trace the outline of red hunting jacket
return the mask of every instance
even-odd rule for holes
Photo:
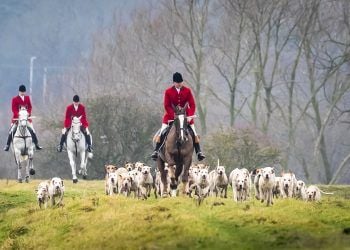
[[[64,125],[65,128],[69,128],[71,127],[72,119],[74,116],[79,117],[81,116],[81,122],[83,127],[86,128],[87,128],[89,124],[87,119],[84,105],[80,103],[77,110],[74,109],[74,104],[67,106],[66,111]]]
[[[188,107],[186,112],[187,116],[191,116],[194,115],[196,107],[194,98],[193,96],[190,88],[183,86],[182,87],[178,93],[175,87],[176,86],[169,87],[171,88],[166,89],[164,96],[164,103],[165,113],[163,117],[163,123],[168,124],[169,119],[170,120],[174,120],[174,109],[178,104],[182,107],[184,107],[186,103],[188,103]],[[193,124],[194,123],[193,118],[189,123],[189,124]]]
[[[29,96],[24,96],[24,100],[18,95],[12,98],[12,113],[13,111],[12,123],[17,122],[13,119],[17,119],[19,114],[19,109],[20,111],[21,107],[25,107],[27,110],[30,117],[32,110],[32,106],[31,101]],[[32,121],[30,120],[29,120],[30,122]]]

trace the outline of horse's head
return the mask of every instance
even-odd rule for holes
[[[79,141],[81,137],[81,133],[80,128],[82,124],[81,121],[81,116],[79,117],[73,117],[72,120],[71,129],[72,135],[72,139],[75,141]]]
[[[187,102],[186,105],[184,107],[178,106],[175,107],[175,119],[174,121],[176,129],[177,137],[177,142],[181,144],[188,140],[187,135],[187,121],[186,110],[188,106]]]
[[[21,127],[27,126],[28,119],[29,115],[27,110],[26,109],[22,107],[19,111],[18,120],[18,122],[19,126],[23,126]]]

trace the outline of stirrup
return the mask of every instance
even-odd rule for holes
[[[36,150],[41,150],[43,148],[38,144],[35,145]]]
[[[92,150],[92,146],[88,146],[87,149],[88,152],[92,153],[93,149]]]
[[[158,151],[155,150],[151,155],[152,160],[156,161],[158,157]]]
[[[9,151],[10,146],[8,145],[6,145],[3,150],[5,151]]]
[[[62,152],[63,148],[63,145],[58,145],[57,147],[57,151],[60,152]]]
[[[198,152],[197,155],[198,161],[201,161],[206,158],[204,154],[202,152]]]

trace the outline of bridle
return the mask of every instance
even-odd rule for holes
[[[188,137],[187,120],[186,114],[184,108],[180,108],[176,114],[175,121],[174,120],[176,131],[176,135],[177,137],[176,142],[178,146],[180,146],[187,141],[188,141]]]
[[[20,114],[18,119],[17,122],[17,128],[19,132],[19,135],[14,135],[14,137],[23,138],[25,140],[27,138],[31,137],[30,135],[26,135],[28,124],[28,115],[26,112],[26,115],[22,114]]]
[[[76,122],[75,123],[73,119],[71,127],[71,133],[73,142],[77,143],[78,142],[79,142],[82,136],[80,129],[81,122],[80,121]]]

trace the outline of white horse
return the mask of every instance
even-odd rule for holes
[[[78,154],[80,158],[80,170],[77,172],[83,176],[83,179],[86,179],[87,173],[87,164],[88,158],[92,158],[92,153],[87,152],[86,147],[86,142],[85,137],[81,130],[81,124],[82,126],[81,120],[80,122],[81,117],[73,117],[72,124],[67,136],[67,150],[68,156],[70,163],[72,174],[73,183],[77,183],[78,181],[76,173],[76,169]]]
[[[35,172],[33,165],[34,145],[31,135],[28,129],[28,119],[30,119],[28,112],[25,108],[21,108],[19,112],[19,118],[14,120],[18,122],[16,131],[13,135],[13,143],[12,149],[18,169],[18,182],[22,183],[22,176],[21,171],[23,163],[26,161],[25,180],[28,184],[29,180],[29,174],[34,176]]]

